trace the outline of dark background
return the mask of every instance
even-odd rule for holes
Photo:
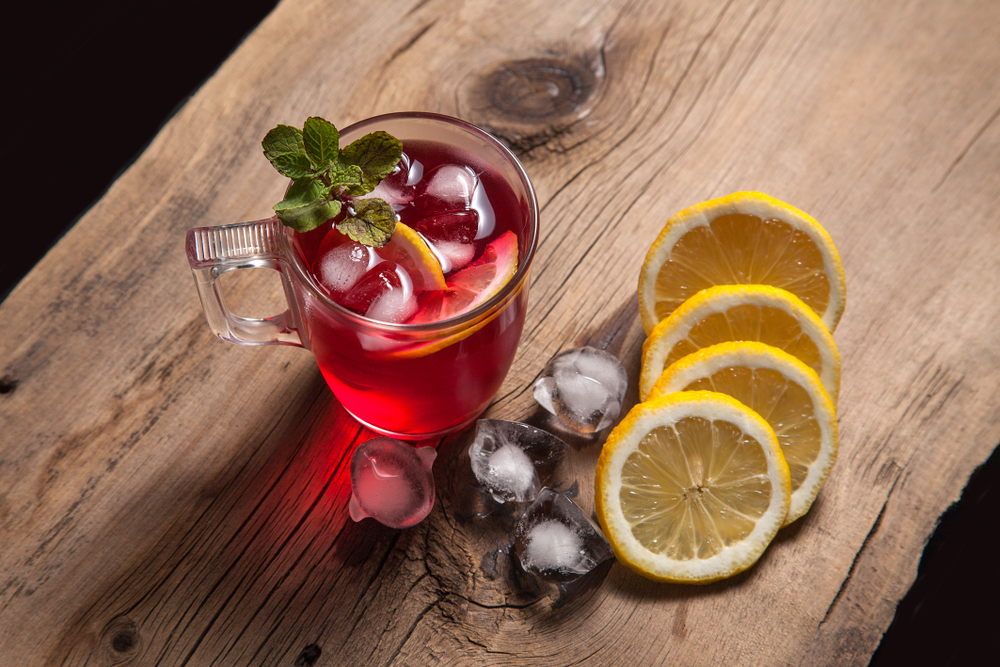
[[[45,39],[35,41],[38,50],[8,64],[18,68],[11,74],[16,94],[6,99],[14,144],[8,155],[17,156],[14,189],[8,193],[8,202],[21,202],[8,212],[8,230],[15,230],[28,206],[32,209],[30,235],[9,232],[17,241],[17,251],[0,253],[0,299],[4,297],[73,223],[99,198],[122,171],[129,166],[173,114],[277,4],[275,0],[247,0],[237,3],[214,0],[178,0],[165,4],[105,0],[99,3],[78,3],[57,8],[39,3],[29,9],[26,23]],[[916,582],[903,601],[872,662],[871,666],[979,664],[995,651],[992,633],[1000,618],[997,537],[1000,524],[1000,448],[973,476],[960,501],[945,513],[924,552]]]

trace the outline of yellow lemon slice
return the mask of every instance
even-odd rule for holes
[[[461,315],[480,305],[496,294],[513,278],[518,266],[518,244],[516,235],[511,231],[506,231],[490,243],[473,263],[451,276],[443,290],[430,293],[423,299],[421,309],[406,323],[411,324],[422,324],[440,321]],[[434,341],[414,345],[391,353],[393,357],[402,358],[421,357],[449,346],[475,333],[502,311],[498,310],[458,332]]]
[[[816,374],[796,358],[776,348],[757,342],[729,342],[710,347],[680,359],[665,370],[650,394],[651,399],[679,391],[705,390],[725,393],[747,406],[765,419],[774,431],[789,469],[791,482],[791,501],[785,525],[804,515],[809,509],[830,472],[838,452],[838,434],[835,410]]]
[[[811,217],[794,207],[759,192],[740,192],[687,208],[671,218],[651,247],[642,265],[638,292],[641,316],[647,334],[686,300],[705,288],[725,284],[764,284],[782,288],[794,294],[816,312],[831,332],[835,329],[844,308],[846,285],[840,258],[827,232]]]
[[[636,405],[610,434],[598,460],[595,501],[597,517],[620,562],[644,576],[659,581],[706,583],[737,574],[756,562],[787,516],[790,494],[789,472],[772,429],[761,417],[731,397],[713,392],[677,392]]]
[[[443,290],[447,287],[440,263],[424,239],[415,231],[401,222],[397,222],[393,234],[388,242],[376,251],[384,259],[393,261],[405,268],[413,281],[415,292]]]
[[[840,381],[840,356],[833,338],[814,312],[793,295],[785,290],[763,285],[720,285],[703,290],[686,301],[669,316],[655,326],[644,344],[640,382],[640,396],[647,397],[664,369],[684,356],[715,344],[730,341],[759,341],[783,350],[796,357],[817,373],[832,402],[837,405]]]

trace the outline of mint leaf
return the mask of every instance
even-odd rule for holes
[[[332,186],[357,185],[362,182],[362,170],[357,165],[343,165],[337,164],[330,167],[325,173],[329,180]]]
[[[301,233],[313,230],[332,218],[338,215],[342,207],[341,201],[335,200],[318,200],[308,204],[293,208],[275,209],[278,219],[285,225],[291,227]]]
[[[381,180],[390,174],[398,163],[402,155],[402,142],[386,132],[382,131],[376,131],[360,138],[341,150],[339,157],[341,163],[347,165],[356,165],[362,169],[362,178],[361,185],[364,190],[359,192],[360,188],[354,188],[348,194],[355,196],[369,192],[374,189]]]
[[[402,154],[402,142],[385,132],[379,131],[364,136],[343,149],[339,148],[339,133],[334,125],[319,117],[309,117],[302,130],[286,125],[278,125],[267,134],[262,142],[264,154],[279,173],[293,180],[283,200],[274,206],[277,217],[284,224],[300,232],[311,230],[340,214],[346,203],[351,204],[344,219],[336,227],[354,240],[370,246],[381,247],[391,238],[397,218],[391,206],[379,198],[350,200],[372,191],[398,164]]]
[[[326,186],[318,179],[308,177],[295,180],[288,189],[283,200],[274,206],[275,211],[285,209],[295,208],[321,200],[329,199],[330,188]]]
[[[310,117],[305,122],[302,134],[305,154],[317,170],[322,170],[337,163],[339,154],[339,133],[333,124],[319,117]]]
[[[343,204],[338,200],[329,200],[330,188],[315,178],[306,178],[295,181],[289,189],[284,199],[273,207],[280,222],[300,232],[304,232],[312,230],[340,213]]]
[[[350,216],[337,225],[337,229],[355,241],[373,247],[382,247],[391,238],[396,222],[396,214],[390,205],[384,200],[378,198],[354,200],[351,205],[353,211],[349,211]]]
[[[264,155],[279,172],[293,179],[300,178],[305,174],[301,173],[310,167],[303,140],[302,132],[297,128],[285,125],[278,125],[269,132],[262,141]]]
[[[271,163],[279,173],[289,178],[296,179],[314,175],[314,170],[310,161],[305,155],[289,154],[284,154],[271,159]]]

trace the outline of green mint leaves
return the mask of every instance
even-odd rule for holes
[[[345,218],[337,224],[337,229],[355,241],[379,248],[389,240],[395,227],[396,216],[391,206],[381,198],[353,199],[369,193],[397,166],[402,154],[402,143],[390,134],[380,131],[363,136],[343,149],[339,148],[339,133],[333,124],[319,117],[309,117],[302,129],[280,124],[267,134],[262,142],[264,155],[279,173],[293,180],[283,200],[274,206],[277,217],[284,224],[300,232],[306,232],[343,213]]]
[[[348,208],[349,215],[337,226],[338,230],[358,242],[368,246],[379,247],[385,244],[391,238],[396,222],[396,213],[389,204],[380,198],[358,199],[351,203]]]

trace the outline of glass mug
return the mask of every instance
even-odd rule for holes
[[[308,348],[314,355],[322,374],[344,408],[361,423],[379,433],[407,439],[424,439],[456,431],[472,423],[488,406],[510,368],[522,332],[528,297],[528,276],[538,240],[538,206],[531,183],[517,158],[494,137],[467,122],[437,114],[413,112],[376,116],[341,130],[341,147],[377,129],[391,133],[413,149],[430,145],[432,154],[462,161],[477,173],[489,199],[497,232],[512,230],[517,238],[518,262],[515,274],[498,292],[473,309],[446,320],[420,324],[394,324],[369,319],[333,302],[309,269],[309,252],[315,253],[321,231],[299,234],[272,219],[189,230],[185,247],[211,331],[227,342],[245,345],[283,344]],[[227,271],[264,267],[280,272],[288,309],[277,316],[262,319],[241,317],[228,311],[217,281]]]

